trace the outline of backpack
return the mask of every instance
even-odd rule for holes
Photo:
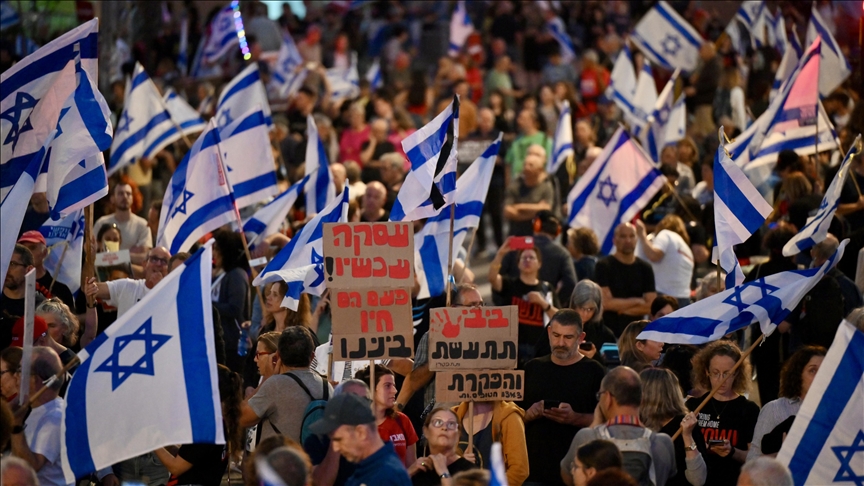
[[[617,446],[623,457],[622,469],[637,481],[640,486],[653,486],[657,485],[656,474],[651,449],[650,439],[652,432],[649,428],[644,428],[644,434],[640,437],[629,439],[612,438],[606,425],[594,427],[599,439],[607,440],[612,442]]]
[[[301,437],[300,444],[304,444],[307,438],[315,434],[309,430],[310,425],[324,417],[324,412],[329,396],[328,384],[326,379],[322,379],[323,383],[322,399],[316,399],[302,381],[296,376],[289,372],[284,374],[294,380],[304,391],[309,397],[311,401],[305,408],[301,427]]]

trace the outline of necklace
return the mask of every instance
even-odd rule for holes
[[[719,421],[721,417],[721,414],[726,411],[724,410],[728,407],[729,403],[733,400],[727,401],[722,410],[718,413],[717,414],[716,403],[718,400],[714,399],[713,401],[712,399],[712,410],[715,412],[717,421]]]

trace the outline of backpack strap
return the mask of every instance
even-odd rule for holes
[[[313,396],[309,390],[297,376],[290,372],[282,374],[291,378],[303,389],[303,390],[309,397],[311,401],[317,400]],[[325,385],[325,391],[326,389],[326,383]]]

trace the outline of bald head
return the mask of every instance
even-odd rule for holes
[[[739,486],[793,486],[794,482],[788,468],[777,460],[770,457],[764,456],[748,462],[743,466],[737,484]]]
[[[366,191],[363,197],[363,212],[367,220],[375,222],[383,210],[384,205],[386,201],[387,191],[384,185],[378,181],[372,181],[366,186]]]
[[[639,376],[632,368],[625,366],[618,366],[608,373],[603,379],[601,383],[601,389],[610,393],[619,406],[624,406],[639,407],[641,403],[641,381]]]
[[[616,248],[616,253],[626,256],[632,255],[635,251],[637,240],[635,226],[629,222],[625,222],[618,225],[615,230],[613,242]]]

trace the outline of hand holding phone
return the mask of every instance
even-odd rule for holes
[[[533,237],[527,236],[523,237],[510,237],[510,250],[517,250],[530,249],[534,248]]]
[[[560,400],[544,400],[544,409],[548,409],[557,408],[560,406],[561,402]]]

